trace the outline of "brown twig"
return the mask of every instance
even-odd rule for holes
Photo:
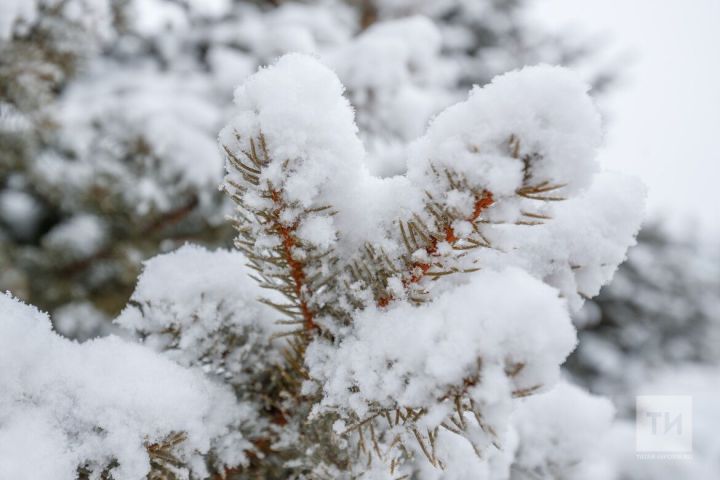
[[[277,233],[281,240],[284,258],[290,271],[290,275],[293,281],[293,287],[299,303],[298,306],[303,317],[305,330],[310,331],[317,329],[317,325],[313,318],[313,314],[304,298],[306,294],[303,290],[307,290],[306,277],[303,263],[295,258],[293,254],[293,249],[298,243],[294,233],[298,225],[287,226],[282,224],[279,220],[279,215],[284,206],[280,192],[271,189],[271,197],[276,207],[273,217],[275,218],[273,228]]]
[[[405,276],[402,281],[403,285],[407,290],[411,285],[419,283],[425,277],[432,266],[430,262],[421,262],[417,261],[411,263],[409,267],[409,275]],[[482,194],[476,196],[472,214],[465,220],[471,223],[476,222],[484,211],[494,204],[494,198],[492,193],[484,190]],[[453,246],[458,243],[459,239],[452,225],[448,223],[444,227],[444,235],[443,240]],[[429,256],[434,257],[438,256],[439,240],[437,236],[430,236],[425,250]],[[377,302],[378,306],[385,307],[395,298],[391,295],[387,295],[380,298]],[[414,230],[408,229],[414,244],[418,243]],[[405,236],[404,229],[402,229],[403,235]]]

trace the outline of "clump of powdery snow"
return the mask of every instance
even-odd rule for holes
[[[508,401],[520,392],[551,387],[557,379],[560,366],[575,346],[576,336],[566,306],[555,290],[520,270],[510,269],[498,272],[480,272],[468,277],[467,283],[445,293],[426,305],[418,306],[402,303],[387,309],[367,309],[355,315],[353,331],[336,346],[316,341],[309,347],[306,357],[310,375],[321,382],[324,396],[320,406],[347,410],[362,418],[375,408],[395,408],[399,405],[428,410],[427,427],[435,428],[455,406],[451,401],[443,401],[457,384],[469,383],[468,396],[485,411],[497,410],[500,418],[487,417],[486,421],[501,432]],[[504,374],[507,369],[518,369],[512,376]]]
[[[259,171],[257,184],[235,194],[242,196],[242,204],[254,211],[278,208],[263,192],[268,184],[278,195],[274,201],[284,206],[282,221],[287,225],[295,225],[302,238],[324,249],[333,247],[350,256],[369,239],[383,238],[397,217],[396,211],[421,208],[422,191],[413,188],[405,178],[380,179],[371,177],[364,163],[365,151],[354,120],[353,109],[343,95],[344,87],[332,71],[310,55],[291,54],[283,57],[275,64],[258,72],[247,80],[235,93],[235,102],[240,112],[220,133],[220,141],[228,158],[225,182],[229,190],[245,183],[243,177],[255,170]],[[248,156],[255,156],[258,164],[252,163]],[[342,241],[342,245],[335,245],[334,238]],[[315,227],[305,227],[306,222],[312,222]]]
[[[241,252],[224,250],[210,251],[200,246],[186,245],[175,251],[152,258],[144,263],[144,268],[128,306],[115,321],[120,326],[134,333],[141,338],[144,345],[160,352],[185,366],[201,366],[206,372],[220,377],[234,385],[245,384],[253,371],[262,369],[270,361],[277,360],[270,342],[271,335],[277,331],[277,314],[267,305],[258,301],[261,296],[269,297],[249,275],[246,258]]]
[[[436,117],[423,137],[411,146],[408,164],[408,176],[417,184],[442,199],[444,184],[438,182],[437,173],[448,171],[462,176],[470,186],[492,192],[496,201],[505,198],[503,209],[498,205],[493,213],[497,220],[515,221],[532,200],[526,196],[541,197],[540,193],[552,192],[555,197],[560,191],[565,198],[589,185],[598,166],[595,157],[601,138],[600,116],[587,93],[589,88],[568,70],[559,67],[535,66],[498,76],[490,84],[473,90],[467,100],[448,108]],[[541,188],[542,192],[531,192],[529,188]],[[522,188],[528,193],[518,198]]]
[[[607,398],[593,396],[570,384],[561,381],[553,390],[530,397],[523,401],[513,416],[513,424],[518,434],[518,445],[512,468],[515,475],[511,478],[581,478],[582,461],[597,448],[601,438],[610,431],[615,409]]]
[[[352,108],[342,96],[344,89],[336,75],[309,56],[293,54],[282,57],[274,66],[260,70],[235,91],[235,103],[241,111],[220,133],[221,142],[233,152],[249,152],[260,149],[260,134],[264,137],[268,158],[261,174],[261,185],[270,182],[277,190],[282,189],[287,201],[307,208],[316,207],[342,194],[342,188],[352,185],[361,168],[364,153],[353,118]]]
[[[231,393],[205,379],[199,372],[187,370],[142,347],[113,336],[78,344],[53,333],[47,315],[4,294],[0,299],[0,400],[0,478],[44,480],[71,480],[76,478],[78,468],[82,467],[99,472],[114,461],[118,464],[112,470],[112,477],[118,480],[136,480],[145,476],[150,470],[147,446],[164,440],[181,431],[187,438],[172,451],[200,477],[206,475],[204,455],[221,438],[229,434],[229,426],[241,420],[242,410],[237,409]],[[242,460],[245,441],[237,436],[235,458],[221,459],[236,464]]]
[[[487,235],[508,254],[496,260],[485,257],[487,262],[516,263],[557,288],[567,298],[572,311],[578,311],[586,298],[592,298],[599,293],[601,287],[610,281],[619,264],[625,260],[628,248],[634,245],[644,211],[645,188],[639,180],[615,173],[603,172],[595,176],[591,186],[577,197],[571,200],[559,202],[552,211],[552,219],[539,225],[500,225]]]
[[[426,464],[420,464],[421,478],[425,480],[495,480],[502,479],[523,480],[546,479],[566,479],[587,480],[588,468],[593,468],[592,462],[584,462],[586,458],[594,456],[598,446],[611,430],[614,409],[609,400],[591,395],[574,386],[561,380],[552,390],[534,395],[519,402],[512,416],[502,449],[487,451],[483,457],[478,457],[469,445],[459,437],[447,431],[442,431],[437,447],[448,460],[445,470],[436,469]]]
[[[504,435],[502,449],[487,449],[481,457],[465,439],[445,429],[439,429],[436,449],[440,456],[445,459],[444,469],[435,468],[427,462],[418,461],[416,467],[419,473],[418,478],[425,480],[504,480],[512,478],[510,470],[518,441],[516,431],[510,427]],[[419,456],[423,452],[415,452]]]

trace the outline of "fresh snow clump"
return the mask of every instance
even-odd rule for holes
[[[227,390],[208,381],[198,372],[186,370],[147,349],[113,336],[77,344],[54,333],[47,315],[4,294],[0,299],[0,391],[0,478],[31,478],[39,480],[74,480],[79,466],[85,466],[92,471],[100,472],[114,460],[118,463],[112,470],[112,477],[119,480],[136,480],[145,476],[151,469],[147,446],[160,443],[182,433],[185,439],[172,452],[201,477],[206,472],[203,454],[226,435],[236,436],[235,458],[220,459],[235,464],[243,460],[242,447],[245,441],[230,432],[228,427],[241,421],[242,410],[237,409],[232,396]]]

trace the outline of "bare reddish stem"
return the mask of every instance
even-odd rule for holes
[[[317,324],[314,322],[313,315],[307,303],[304,299],[303,288],[306,279],[303,263],[294,258],[292,250],[298,244],[294,233],[297,228],[297,224],[290,226],[286,226],[276,220],[274,227],[281,239],[284,258],[288,265],[290,271],[290,275],[293,280],[293,288],[299,302],[299,306],[304,322],[304,329],[310,331],[317,329]],[[277,218],[282,207],[282,201],[280,193],[273,190],[270,195],[277,207],[275,213]]]

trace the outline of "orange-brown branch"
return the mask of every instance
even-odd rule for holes
[[[293,281],[293,286],[294,292],[298,299],[300,312],[303,318],[305,330],[310,331],[314,330],[318,327],[314,320],[312,312],[304,298],[305,294],[302,287],[306,286],[306,278],[304,270],[304,264],[293,257],[293,249],[297,244],[297,240],[295,236],[295,231],[298,225],[287,226],[283,225],[279,220],[276,220],[273,226],[281,240],[284,257],[290,271],[290,275]],[[283,206],[281,196],[279,192],[272,190],[271,195],[272,199],[276,206],[275,217],[277,219]]]

